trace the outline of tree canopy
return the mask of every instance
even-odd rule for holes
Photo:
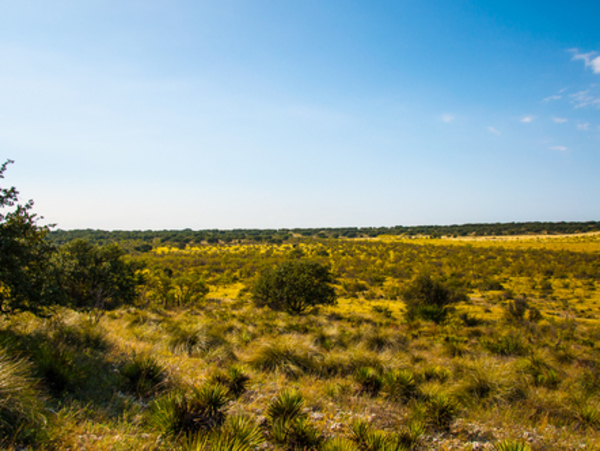
[[[334,279],[328,267],[317,262],[298,260],[290,260],[282,263],[276,267],[261,274],[252,287],[252,294],[254,302],[259,306],[267,306],[274,310],[286,311],[293,314],[299,314],[316,305],[333,305],[336,301],[336,295],[333,287]]]

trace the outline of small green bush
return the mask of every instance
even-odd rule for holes
[[[321,263],[299,260],[285,262],[272,269],[261,274],[252,287],[252,296],[256,305],[260,307],[267,306],[273,310],[284,311],[293,314],[300,314],[317,305],[334,305],[336,301],[336,295],[333,287],[334,279],[329,269]]]
[[[441,278],[434,278],[427,274],[421,274],[414,279],[402,292],[402,297],[406,305],[406,316],[408,320],[422,319],[439,323],[445,320],[449,311],[451,305],[468,299],[467,295],[457,282],[453,280],[449,281]]]

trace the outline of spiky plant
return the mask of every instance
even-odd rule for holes
[[[452,376],[452,372],[449,368],[436,364],[431,365],[427,365],[422,371],[421,376],[425,381],[432,381],[445,382]]]
[[[165,434],[178,437],[185,434],[195,433],[202,430],[209,431],[222,424],[225,419],[224,408],[229,401],[228,389],[218,384],[207,384],[197,388],[193,388],[190,393],[177,392],[158,399],[150,407],[150,423]]]
[[[43,405],[35,381],[31,375],[31,366],[27,361],[10,358],[3,349],[0,349],[0,444],[3,438],[16,442],[33,436],[42,426],[44,419],[42,412]]]
[[[404,369],[405,370],[394,370],[386,372],[383,376],[383,384],[384,390],[391,399],[406,402],[419,396],[419,392],[418,385],[415,379],[414,373],[412,371]]]
[[[295,390],[284,390],[271,402],[267,409],[266,414],[268,421],[272,424],[279,420],[282,421],[288,421],[296,419],[303,415],[304,399],[302,395]]]
[[[129,389],[141,397],[149,396],[158,392],[164,387],[167,375],[165,368],[155,359],[152,356],[137,354],[121,368],[120,373],[124,378]]]
[[[285,336],[263,342],[250,357],[248,361],[254,367],[268,372],[279,371],[291,377],[296,377],[302,374],[315,371],[317,367],[317,360],[319,356],[312,346],[309,345],[294,336]]]
[[[318,448],[323,441],[323,436],[314,426],[309,419],[303,416],[300,416],[290,420],[279,419],[272,423],[271,428],[271,434],[274,441],[285,446],[289,449],[294,450],[313,450]]]
[[[245,392],[247,384],[250,378],[241,366],[233,365],[226,371],[217,371],[211,376],[211,380],[228,388],[233,397],[237,398]]]
[[[357,445],[352,441],[346,438],[342,437],[337,437],[333,439],[325,442],[324,443],[321,448],[322,451],[359,451]]]
[[[530,445],[525,442],[519,441],[503,440],[503,441],[496,443],[493,448],[494,451],[531,451]]]
[[[188,436],[184,444],[180,451],[253,451],[263,444],[265,440],[264,436],[260,428],[255,422],[245,415],[233,415],[227,419],[222,428],[205,433],[201,433]]]
[[[577,406],[575,413],[575,417],[578,424],[587,428],[592,428],[592,429],[600,427],[600,411],[598,403],[595,405],[589,402],[586,402],[581,405]]]
[[[35,365],[37,373],[46,387],[52,392],[56,394],[60,394],[71,387],[78,386],[78,381],[82,378],[81,369],[75,363],[75,354],[71,349],[62,344],[54,345],[44,342],[32,351],[33,356],[32,360]]]
[[[358,385],[358,392],[362,394],[366,394],[370,396],[376,396],[382,388],[383,383],[381,375],[373,368],[369,367],[364,367],[358,369],[355,373],[354,378]]]
[[[409,424],[401,429],[398,433],[397,438],[398,442],[403,446],[408,449],[414,448],[418,442],[420,438],[425,432],[425,425],[419,421],[413,421],[415,420],[409,422]]]
[[[212,332],[203,324],[184,323],[182,324],[177,324],[171,327],[171,337],[169,341],[170,346],[173,352],[186,353],[191,356],[198,355],[221,346],[225,343],[225,339],[218,334]]]
[[[353,422],[350,431],[350,438],[357,446],[360,451],[401,451],[407,449],[396,437],[379,430],[374,430],[367,421],[358,419]]]
[[[426,411],[426,416],[427,422],[434,426],[436,428],[442,430],[448,430],[451,424],[454,420],[458,412],[458,406],[452,397],[443,393],[437,393],[430,396],[425,403]]]

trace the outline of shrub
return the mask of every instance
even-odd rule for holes
[[[318,305],[334,305],[336,301],[335,291],[333,287],[334,279],[329,269],[325,266],[316,262],[298,260],[285,262],[273,269],[262,273],[252,287],[252,297],[258,307],[267,306],[273,310],[284,311],[293,314],[298,314]]]
[[[414,279],[402,292],[402,297],[406,304],[407,309],[406,312],[407,319],[412,320],[420,318],[438,323],[442,322],[446,317],[449,311],[449,306],[458,302],[468,300],[466,295],[456,282],[433,278],[427,274],[421,274]]]

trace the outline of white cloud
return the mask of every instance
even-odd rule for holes
[[[552,100],[558,100],[562,98],[562,96],[560,95],[552,95],[543,99],[544,102],[548,102]]]
[[[568,121],[568,119],[564,118],[562,118],[554,117],[553,120],[556,123],[564,123]]]
[[[534,120],[534,116],[526,116],[521,119],[521,122],[525,123],[529,123],[533,121]]]
[[[449,114],[444,114],[441,116],[441,120],[446,123],[454,122],[455,118],[453,115]]]
[[[572,99],[572,103],[575,103],[575,108],[579,108],[589,106],[595,106],[600,109],[600,96],[590,88],[570,95]],[[594,85],[591,86],[594,87]]]
[[[564,146],[556,146],[549,148],[552,150],[561,151],[561,152],[569,150],[568,149],[568,148]]]
[[[570,52],[574,53],[572,60],[583,60],[586,67],[590,67],[595,74],[600,74],[600,56],[596,56],[598,52],[579,53],[578,49],[569,49]]]
[[[577,124],[577,129],[587,131],[589,128],[590,123],[579,123],[581,124]]]
[[[488,129],[488,131],[496,135],[501,135],[501,132],[496,129],[493,127],[489,126]]]

